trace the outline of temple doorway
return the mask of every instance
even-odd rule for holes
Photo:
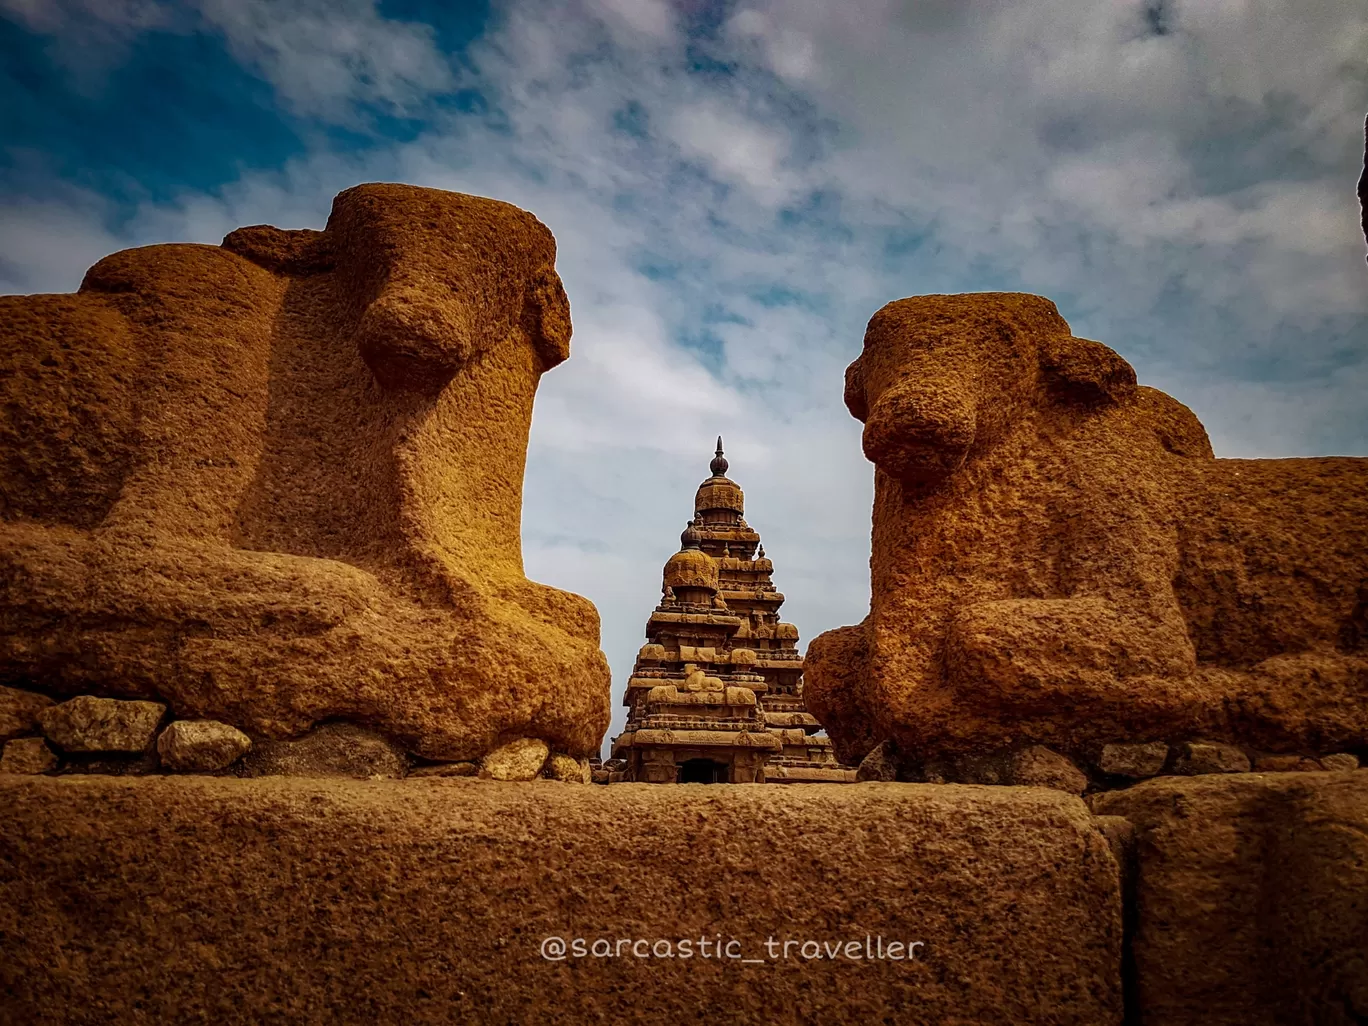
[[[711,784],[725,781],[726,767],[711,760],[699,758],[684,761],[680,768],[679,783],[698,783]]]

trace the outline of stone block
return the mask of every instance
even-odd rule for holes
[[[1290,755],[1276,754],[1259,756],[1252,760],[1252,767],[1254,772],[1296,772],[1319,771],[1324,769],[1323,765],[1314,759],[1294,754]]]
[[[580,759],[561,753],[554,753],[546,761],[543,771],[548,778],[570,783],[592,783],[592,773],[588,759]]]
[[[1168,745],[1163,741],[1147,743],[1117,743],[1104,745],[1097,762],[1098,769],[1105,774],[1128,777],[1137,779],[1155,776],[1163,769],[1168,756]]]
[[[1301,773],[1164,777],[1095,797],[1093,809],[1104,816],[1122,816],[1135,827],[1137,859],[1133,936],[1135,1022],[1151,1026],[1282,1026],[1299,1023],[1351,1026],[1368,1020],[1368,774]]]
[[[157,738],[157,752],[163,767],[180,772],[212,772],[225,769],[250,749],[253,743],[246,734],[227,724],[212,720],[182,720],[171,723]]]
[[[1051,788],[1073,794],[1082,794],[1088,785],[1088,778],[1070,759],[1043,746],[1030,746],[1012,753],[1006,760],[1006,782],[1016,786],[1034,786]]]
[[[342,722],[321,725],[300,739],[291,740],[258,739],[242,761],[242,775],[250,777],[265,776],[343,777],[360,779],[371,778],[401,778],[407,773],[409,761],[407,753],[392,741],[357,725]]]
[[[1180,745],[1174,764],[1174,772],[1183,775],[1195,775],[1248,772],[1251,768],[1250,760],[1242,750],[1231,745],[1212,742],[1191,742]]]
[[[890,782],[896,779],[898,768],[897,757],[891,742],[884,742],[871,750],[860,763],[857,769],[857,780]]]
[[[46,1024],[221,1021],[308,1024],[592,1023],[781,1022],[1120,1026],[1121,918],[1117,861],[1081,800],[1046,790],[888,784],[829,787],[544,787],[475,780],[367,781],[189,776],[140,778],[6,777],[0,780],[0,867],[0,952],[7,1012],[14,1021]],[[585,954],[549,960],[551,937],[585,941]],[[642,957],[642,940],[669,942],[676,957]],[[678,957],[683,938],[692,941],[694,956]]]
[[[0,773],[32,775],[45,773],[57,767],[57,758],[43,738],[33,737],[14,739],[5,742],[0,757]]]
[[[54,701],[46,696],[10,687],[0,686],[0,743],[16,738],[40,732],[37,716],[44,709],[52,705]]]
[[[1357,770],[1360,765],[1358,757],[1350,753],[1337,753],[1320,757],[1319,762],[1325,770],[1339,772]]]
[[[481,760],[479,774],[481,778],[504,781],[525,781],[534,779],[541,773],[549,754],[549,749],[545,742],[531,738],[521,738],[508,743],[489,753]]]
[[[134,701],[88,696],[80,696],[40,710],[38,720],[46,737],[67,752],[120,752],[133,753],[146,751],[151,745],[166,709],[164,704],[148,701]]]

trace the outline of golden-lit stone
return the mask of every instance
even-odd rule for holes
[[[164,700],[179,718],[214,718],[261,737],[295,737],[322,720],[343,719],[374,728],[428,759],[475,759],[509,736],[537,737],[576,757],[596,750],[609,720],[610,682],[595,609],[586,599],[528,581],[522,567],[520,530],[522,487],[533,398],[542,373],[568,357],[571,327],[551,233],[530,213],[498,201],[411,186],[369,184],[340,193],[323,232],[257,226],[233,231],[221,246],[159,245],[115,253],[92,266],[76,295],[0,297],[0,579],[0,678],[47,692]]]
[[[888,739],[912,762],[1039,743],[1078,758],[1107,744],[1207,739],[1273,752],[1354,750],[1368,743],[1368,545],[1368,460],[1348,458],[1260,460],[1215,459],[1202,424],[1185,406],[1156,389],[1138,386],[1131,365],[1103,344],[1075,337],[1050,301],[1030,294],[986,293],[919,297],[889,303],[869,321],[862,354],[847,371],[846,402],[864,427],[863,451],[875,465],[870,614],[863,623],[815,638],[807,655],[808,702],[850,760]],[[1248,769],[1238,751],[1223,766]]]
[[[802,699],[802,656],[797,652],[797,629],[777,619],[783,597],[770,582],[774,564],[765,558],[758,534],[744,522],[742,489],[724,475],[728,469],[720,438],[710,477],[698,488],[694,518],[681,537],[682,549],[665,564],[662,601],[647,621],[648,644],[641,646],[623,701],[630,709],[626,730],[614,742],[614,756],[626,762],[625,780],[652,782],[853,782],[855,771],[838,763],[817,719],[807,712]]]

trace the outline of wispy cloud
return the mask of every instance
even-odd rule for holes
[[[555,232],[575,323],[572,360],[544,379],[534,421],[524,523],[529,573],[593,597],[604,615],[606,651],[623,679],[716,434],[726,434],[734,468],[804,636],[864,615],[871,471],[859,456],[859,427],[841,407],[841,369],[857,353],[865,320],[884,301],[916,293],[1004,288],[1050,294],[1080,333],[1111,343],[1201,415],[1221,453],[1246,456],[1368,451],[1368,279],[1354,205],[1368,87],[1368,14],[1334,0],[1249,5],[1235,0],[1151,0],[1080,6],[1070,0],[936,2],[753,0],[737,3],[508,0],[496,7],[487,33],[459,55],[444,53],[423,22],[388,19],[370,2],[196,0],[193,25],[152,4],[39,7],[1,0],[2,8],[58,41],[99,22],[111,51],[144,30],[212,32],[297,115],[343,125],[376,110],[422,115],[405,136],[352,150],[322,137],[301,157],[208,193],[190,190],[114,223],[93,196],[59,191],[18,208],[26,218],[1,236],[12,288],[70,287],[97,249],[176,237],[212,242],[238,223],[321,225],[331,194],[359,180],[397,179],[500,197],[535,211]],[[462,88],[483,100],[467,111],[431,102]]]
[[[33,30],[55,37],[62,61],[88,81],[90,67],[101,71],[122,56],[132,41],[149,30],[181,33],[204,31],[220,34],[235,58],[275,86],[280,101],[296,114],[338,121],[351,120],[359,108],[402,114],[413,112],[431,96],[449,90],[454,80],[448,59],[436,48],[432,29],[427,24],[386,19],[377,12],[375,0],[291,0],[283,3],[251,0],[0,0],[0,10]]]

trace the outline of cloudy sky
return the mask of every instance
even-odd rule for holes
[[[0,0],[0,292],[69,291],[99,256],[130,245],[179,240],[214,243],[239,224],[322,228],[333,193],[361,181],[396,180],[492,196],[532,209],[555,233],[575,325],[572,360],[544,378],[533,425],[523,532],[529,576],[588,595],[598,604],[618,694],[719,432],[803,637],[862,618],[867,606],[868,523],[873,474],[859,454],[859,426],[841,407],[842,369],[858,352],[865,320],[887,300],[922,293],[1020,289],[1052,297],[1078,334],[1106,341],[1202,417],[1220,456],[1368,455],[1368,273],[1354,195],[1368,107],[1368,10],[1360,0],[746,0],[185,0]]]

